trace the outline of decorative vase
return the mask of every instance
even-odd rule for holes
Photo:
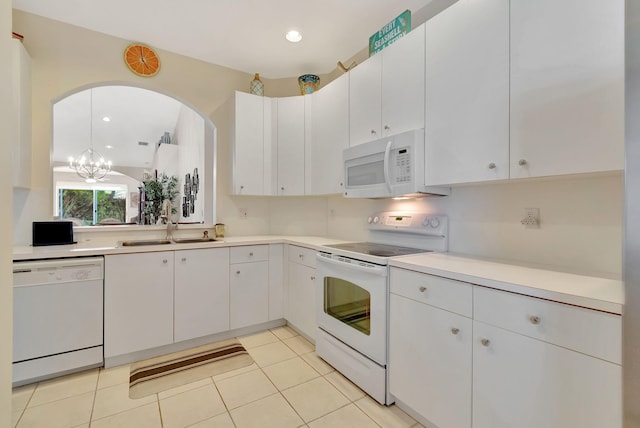
[[[301,92],[302,95],[314,93],[313,92],[318,89],[320,79],[317,75],[309,74],[298,76],[298,80]]]
[[[261,81],[259,77],[259,73],[256,73],[253,80],[250,83],[250,92],[255,95],[263,96],[264,94],[264,85],[262,81]]]

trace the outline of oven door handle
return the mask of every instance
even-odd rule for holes
[[[318,253],[317,258],[318,262],[330,264],[344,268],[357,270],[358,271],[379,276],[387,276],[387,266],[368,266],[343,262],[334,259],[329,256],[325,256]]]

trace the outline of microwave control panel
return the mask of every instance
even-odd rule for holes
[[[398,184],[406,183],[411,182],[412,178],[412,159],[410,147],[403,147],[392,150],[392,156],[392,163],[395,167],[395,177],[393,177],[394,182]]]

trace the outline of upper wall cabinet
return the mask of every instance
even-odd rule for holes
[[[416,28],[396,42],[350,71],[349,107],[350,129],[350,145],[352,146],[386,136],[424,127],[425,25]]]
[[[342,153],[349,145],[349,74],[344,74],[330,83],[319,91],[305,97],[310,99],[312,105],[311,118],[311,138],[305,141],[305,193],[314,195],[343,193],[343,160]]]
[[[29,188],[31,184],[31,60],[22,42],[16,39],[12,39],[11,54],[13,56],[12,83],[13,96],[12,123],[10,139],[12,147],[13,182],[13,188]]]
[[[304,195],[305,187],[304,183],[305,167],[304,163],[305,155],[305,96],[295,96],[293,97],[277,98],[277,184],[276,195]]]
[[[616,170],[623,169],[624,147],[624,0],[565,0],[561,2],[553,0],[511,0],[511,110],[510,161],[512,178]]]
[[[232,194],[241,195],[260,195],[271,194],[271,154],[272,134],[271,121],[272,99],[240,92],[236,92],[233,98],[229,101],[231,122],[230,131],[232,143],[233,169],[233,175]]]
[[[509,178],[509,0],[461,0],[426,22],[426,50],[425,181],[426,185],[444,185]]]

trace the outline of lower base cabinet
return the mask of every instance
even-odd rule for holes
[[[390,301],[389,388],[392,395],[399,401],[424,417],[435,426],[443,428],[451,427],[459,428],[471,426],[472,319],[401,296],[391,294]]]
[[[622,379],[621,366],[596,358],[479,322],[474,321],[473,378],[473,428],[560,428],[577,427],[584,428],[621,427]]]
[[[269,315],[269,309],[268,304],[269,298],[268,275],[268,262],[265,261],[250,263],[232,264],[230,270],[230,325],[231,329],[239,328],[262,323],[268,321]]]
[[[288,293],[287,312],[286,317],[288,322],[310,339],[315,342],[316,331],[317,327],[316,318],[316,284],[315,251],[295,246],[289,246],[288,281]]]
[[[170,251],[133,254],[105,255],[105,268],[104,311],[105,315],[104,332],[104,353],[106,358],[166,345],[173,343],[174,314],[174,253]]]
[[[229,330],[229,248],[224,248],[210,249],[180,250],[175,252],[174,331],[174,341],[178,342],[214,334]]]

